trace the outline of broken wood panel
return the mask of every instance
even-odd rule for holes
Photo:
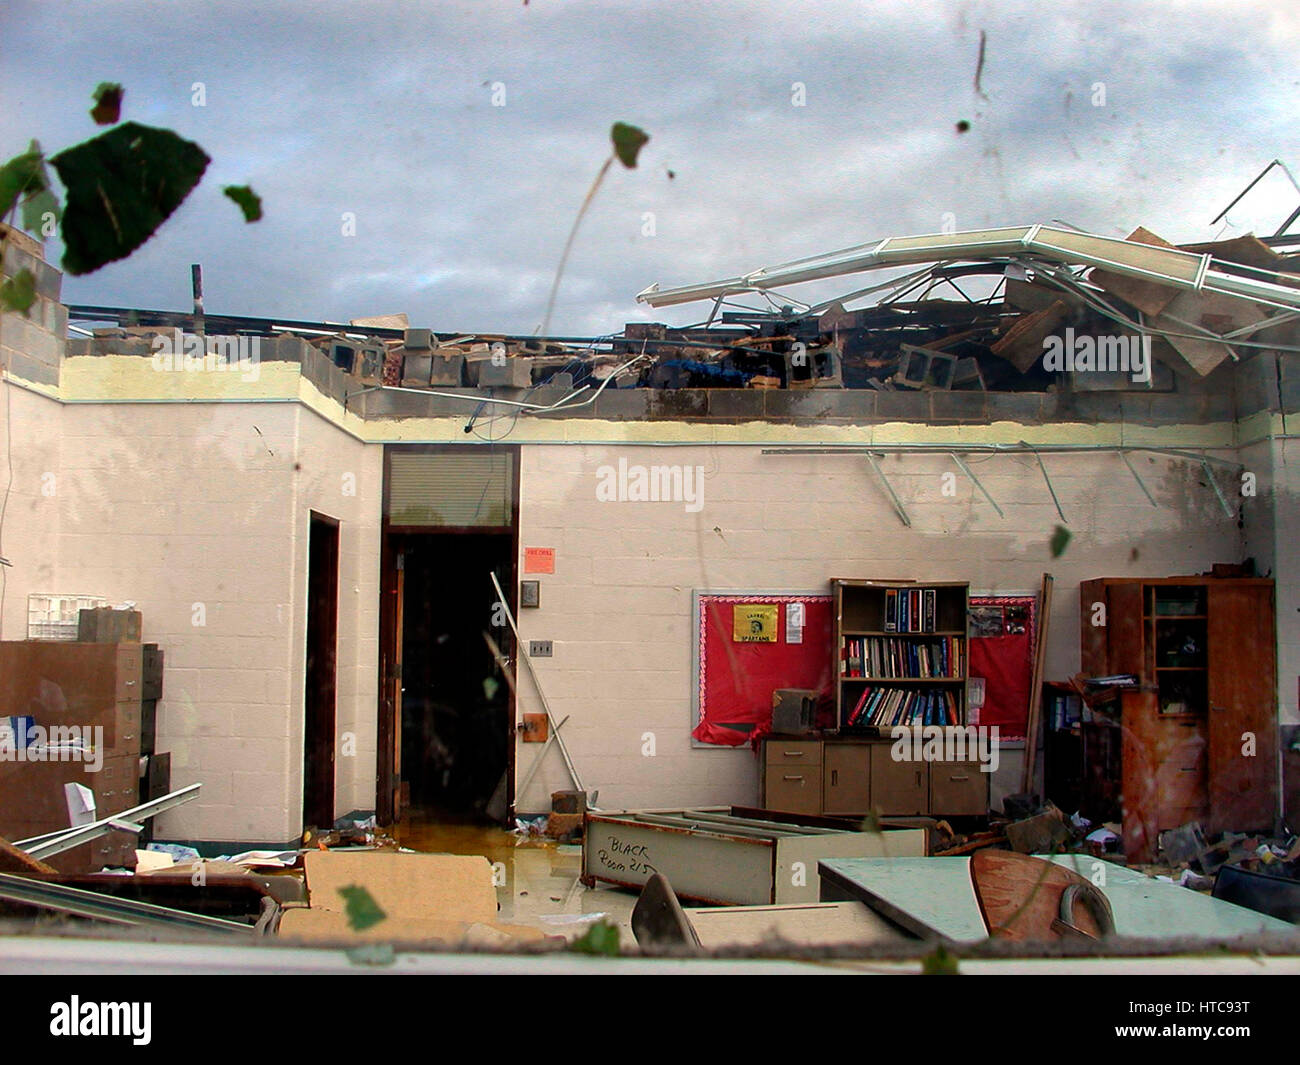
[[[1153,327],[1169,333],[1191,333],[1188,324],[1222,334],[1263,321],[1269,316],[1253,302],[1217,294],[1182,292],[1169,302],[1164,313],[1151,322]],[[1226,342],[1205,338],[1190,338],[1185,336],[1167,335],[1166,340],[1183,362],[1201,376],[1205,376],[1234,353]]]
[[[989,347],[992,353],[1008,361],[1022,373],[1028,372],[1043,355],[1043,341],[1059,327],[1067,315],[1067,308],[1064,301],[1057,299],[1045,310],[1021,316],[1009,330]]]
[[[1152,316],[1159,315],[1177,295],[1179,290],[1171,286],[1118,274],[1095,267],[1088,276],[1091,282],[1146,314]],[[1178,250],[1175,246],[1140,226],[1126,238],[1127,240],[1156,247]]]

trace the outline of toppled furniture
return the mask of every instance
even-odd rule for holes
[[[668,877],[678,896],[704,902],[744,905],[818,901],[817,862],[821,858],[884,855],[923,855],[927,844],[926,831],[917,827],[865,832],[795,825],[734,816],[706,810],[655,812],[588,813],[583,848],[583,882],[591,887],[597,880],[625,887],[642,887],[656,872]]]
[[[902,929],[919,938],[971,943],[990,937],[971,874],[970,859],[963,857],[933,857],[924,859],[902,858],[825,859],[818,865],[823,901],[862,901]],[[1179,886],[1172,882],[1156,880],[1123,866],[1081,855],[1067,854],[1046,859],[1095,884],[1101,879],[1102,889],[1112,911],[1115,936],[1145,939],[1201,938],[1216,940],[1261,933],[1290,935],[1294,930],[1287,922]]]

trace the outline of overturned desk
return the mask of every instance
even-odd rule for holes
[[[907,932],[924,939],[944,938],[961,944],[982,941],[989,935],[973,889],[968,857],[889,858],[826,858],[818,862],[822,901],[859,900]],[[1083,855],[1054,855],[1050,860],[1091,880],[1099,864],[1105,879],[1102,888],[1113,909],[1116,936],[1151,939],[1193,937],[1223,939],[1268,932],[1291,937],[1296,931],[1296,925],[1167,882],[1156,880],[1128,868]]]

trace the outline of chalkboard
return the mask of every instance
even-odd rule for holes
[[[773,689],[800,688],[829,692],[832,688],[831,649],[833,635],[832,598],[827,594],[712,592],[694,593],[695,681],[693,744],[739,746],[747,744],[755,727],[770,724]],[[746,620],[759,613],[746,607],[776,606],[775,640],[767,640],[757,624],[747,636]],[[800,642],[791,642],[791,606],[801,603],[804,616]],[[741,608],[742,629],[737,628],[737,607]]]

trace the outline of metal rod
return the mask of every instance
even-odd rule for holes
[[[1022,445],[1028,448],[1033,452],[1052,499],[1057,510],[1058,514],[1062,521],[1068,522],[1064,514],[1060,503],[1042,459],[1037,449],[1022,441]]]
[[[196,797],[203,784],[195,783],[177,791],[140,805],[88,824],[15,842],[15,846],[35,858],[42,859],[60,853],[106,834],[114,825],[123,821],[141,821],[183,804]]]
[[[907,527],[911,527],[910,518],[879,465],[874,454],[868,450],[866,454],[869,462],[884,486],[902,523]]]
[[[1155,500],[1130,460],[1126,452],[1120,451],[1120,456],[1128,468],[1141,489],[1153,507],[1159,506]]]
[[[256,934],[254,926],[238,922],[122,898],[50,882],[9,874],[0,874],[0,898],[83,917],[129,926],[150,925],[227,933]]]
[[[193,305],[193,332],[200,335],[204,333],[204,312],[202,274],[202,264],[191,264],[191,274]]]
[[[544,760],[547,751],[557,738],[560,730],[569,719],[571,715],[566,715],[564,719],[553,725],[550,729],[548,737],[516,793],[516,799],[526,792],[533,778]]]
[[[1003,511],[994,500],[976,476],[956,453],[950,453],[953,460],[975,485],[985,497],[989,503],[995,510],[1000,517],[1005,518]]]
[[[1230,518],[1234,516],[1230,506],[1218,484],[1208,463],[1202,463],[1202,467],[1205,474],[1211,485],[1226,516]]]
[[[498,600],[515,636],[519,658],[525,662],[547,716],[549,724],[572,780],[577,790],[585,792],[586,790],[573,763],[563,739],[555,729],[555,719],[551,711],[532,661],[526,650],[507,600],[494,571],[489,571],[490,578],[498,596]]]
[[[1082,453],[1109,453],[1122,451],[1145,452],[1187,459],[1198,463],[1206,461],[1229,467],[1240,467],[1239,462],[1168,447],[1105,444],[1053,445],[1032,445],[1022,441],[1016,444],[965,444],[954,448],[952,444],[891,444],[788,447],[784,448],[762,448],[763,455],[830,454],[933,454],[950,454],[954,451],[965,454]],[[1223,451],[1232,449],[1225,445],[1216,448]],[[718,442],[711,446],[726,446],[726,442]],[[651,446],[646,442],[637,442],[639,446]]]

